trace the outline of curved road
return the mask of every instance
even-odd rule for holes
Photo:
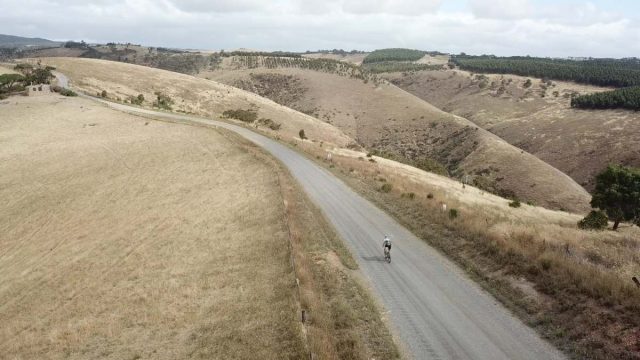
[[[388,215],[363,198],[330,173],[298,153],[266,137],[236,125],[190,116],[157,112],[91,98],[118,110],[188,123],[212,125],[233,131],[262,147],[285,164],[313,201],[318,205],[347,244],[372,288],[386,309],[397,334],[412,357],[418,359],[485,359],[489,360],[512,359],[534,360],[551,359],[565,359],[564,355],[547,343],[465,275],[458,267],[399,224]],[[392,264],[384,263],[381,244],[384,234],[391,234],[394,242]],[[57,74],[61,86],[68,86],[68,80],[62,74]]]

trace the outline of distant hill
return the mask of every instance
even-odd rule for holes
[[[0,47],[4,48],[25,47],[38,47],[55,46],[59,46],[62,42],[58,42],[40,38],[31,38],[9,35],[0,34]]]

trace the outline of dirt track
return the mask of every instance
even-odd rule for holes
[[[389,316],[401,339],[415,358],[426,359],[563,359],[563,355],[543,340],[532,330],[513,316],[493,298],[481,289],[451,262],[413,235],[389,216],[358,195],[342,182],[326,171],[296,152],[272,140],[244,128],[230,124],[196,117],[151,111],[113,103],[103,102],[114,108],[122,111],[180,122],[203,124],[222,127],[234,131],[267,150],[285,164],[307,192],[311,198],[323,211],[350,247],[362,270],[385,307],[389,312]],[[383,262],[381,243],[384,234],[390,234],[394,240],[393,264]]]

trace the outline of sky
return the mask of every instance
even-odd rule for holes
[[[390,47],[404,47],[453,53],[545,56],[640,57],[640,0],[605,1],[537,0],[269,0],[0,0],[0,33],[57,40],[84,40],[88,42],[118,42],[177,48],[224,50],[243,48],[262,50],[302,51],[322,49],[369,50]]]

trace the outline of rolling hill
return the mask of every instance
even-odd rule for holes
[[[640,115],[636,112],[625,110],[583,110],[570,108],[571,96],[609,90],[610,89],[559,81],[543,82],[539,79],[510,75],[476,75],[460,70],[446,70],[383,75],[398,86],[445,111],[465,118],[497,135],[506,141],[536,156],[567,174],[587,189],[593,189],[595,176],[611,163],[640,167]],[[524,86],[528,79],[532,81],[529,87]]]
[[[311,115],[338,128],[369,150],[388,157],[415,164],[426,163],[435,171],[443,167],[451,174],[462,179],[466,177],[481,187],[508,197],[514,197],[552,208],[581,212],[588,209],[589,195],[583,188],[561,172],[535,157],[505,142],[495,135],[480,128],[466,119],[442,111],[422,100],[390,84],[373,82],[324,72],[290,68],[268,69],[261,67],[248,69],[224,68],[218,70],[199,73],[204,77],[248,90],[269,98],[281,104]]]
[[[124,101],[143,93],[145,100],[143,105],[151,106],[160,92],[169,97],[174,104],[172,106],[175,111],[213,117],[221,117],[226,110],[248,109],[256,111],[259,118],[269,119],[282,126],[277,130],[271,130],[265,125],[263,130],[273,132],[275,136],[288,137],[298,137],[299,131],[303,129],[309,138],[342,147],[353,145],[355,141],[340,130],[330,125],[252,93],[213,81],[173,72],[119,62],[91,59],[65,58],[44,58],[42,62],[56,67],[60,71],[69,76],[74,86],[93,95],[105,91],[109,99]]]
[[[0,48],[30,47],[53,47],[58,46],[62,43],[58,42],[40,38],[30,38],[11,35],[0,34]]]

